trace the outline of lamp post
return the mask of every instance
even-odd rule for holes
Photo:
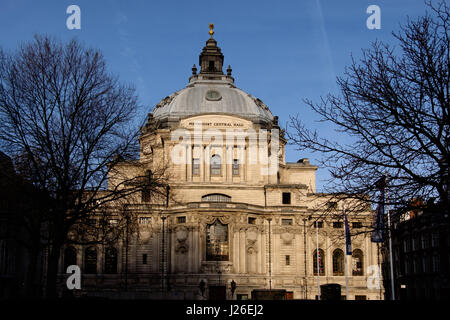
[[[232,280],[230,285],[231,287],[232,299],[233,301],[234,295],[234,294],[236,287],[237,286],[235,281],[233,280]]]
[[[165,216],[161,216],[162,224],[162,291],[165,291],[165,270],[166,272],[165,263],[165,222],[166,218]]]

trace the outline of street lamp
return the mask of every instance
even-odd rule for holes
[[[236,288],[236,282],[233,280],[232,279],[230,286],[231,284],[231,288],[232,298],[233,300],[235,290]]]

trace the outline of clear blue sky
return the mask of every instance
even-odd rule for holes
[[[215,23],[215,37],[225,56],[225,66],[232,65],[236,86],[263,100],[284,126],[291,114],[300,114],[311,127],[316,127],[326,136],[333,136],[333,129],[327,125],[316,123],[317,117],[305,107],[302,99],[318,100],[324,94],[336,92],[335,77],[342,74],[346,65],[350,64],[350,53],[356,57],[376,39],[391,43],[396,43],[390,31],[399,29],[399,25],[405,23],[408,16],[414,18],[425,13],[426,7],[423,0],[339,0],[301,0],[285,1],[277,0],[175,1],[171,0],[157,1],[112,0],[108,1],[60,0],[49,1],[15,0],[0,0],[0,46],[6,49],[15,49],[22,42],[31,40],[34,34],[49,34],[66,41],[74,36],[86,45],[100,49],[103,53],[111,71],[120,76],[121,80],[135,85],[142,105],[141,116],[146,115],[160,99],[186,86],[193,63],[198,64],[198,57],[208,37],[208,24]],[[67,6],[75,4],[81,8],[81,30],[68,30],[66,26]],[[374,4],[381,8],[381,30],[370,30],[366,27],[367,7]],[[308,156],[313,164],[319,155],[296,151],[291,147],[287,148],[287,161],[293,161]],[[326,169],[319,169],[317,179],[318,189],[322,188],[322,180],[328,177]]]

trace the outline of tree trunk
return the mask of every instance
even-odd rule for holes
[[[46,293],[46,297],[50,299],[57,299],[57,281],[58,267],[60,255],[61,248],[62,246],[60,242],[55,241],[50,250],[49,257],[48,256],[47,274]]]

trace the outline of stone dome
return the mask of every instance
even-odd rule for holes
[[[228,65],[227,76],[222,72],[224,57],[216,41],[211,35],[201,53],[199,59],[199,63],[201,70],[198,75],[195,64],[192,69],[192,75],[189,80],[189,84],[185,88],[170,95],[160,101],[153,110],[153,118],[160,123],[175,122],[187,117],[204,114],[222,114],[238,116],[263,125],[274,122],[274,117],[267,106],[260,100],[238,88],[234,84],[234,79],[231,75],[232,68]]]
[[[260,100],[234,86],[230,80],[226,79],[224,80],[198,80],[194,81],[185,88],[163,99],[153,110],[153,116],[155,120],[160,120],[176,121],[190,116],[204,114],[221,114],[234,115],[251,120],[256,123],[268,123],[272,122],[274,118],[268,107]]]

